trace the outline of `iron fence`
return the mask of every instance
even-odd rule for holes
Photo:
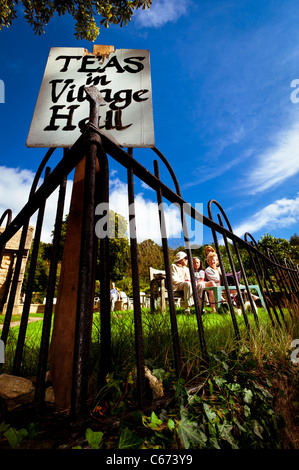
[[[90,335],[93,305],[93,291],[96,256],[96,246],[95,225],[97,221],[95,207],[100,203],[109,204],[109,156],[125,168],[127,172],[130,240],[133,289],[133,299],[138,396],[140,406],[144,406],[145,395],[144,354],[144,334],[142,326],[142,310],[140,302],[140,287],[138,250],[136,232],[134,177],[139,178],[156,192],[168,294],[168,301],[173,347],[173,359],[177,376],[183,373],[184,366],[180,348],[180,339],[171,273],[167,230],[162,201],[166,200],[179,207],[186,251],[189,263],[192,291],[197,292],[192,259],[192,248],[187,229],[186,214],[211,230],[218,258],[236,340],[240,340],[240,333],[232,298],[231,298],[220,245],[224,244],[230,265],[236,291],[246,328],[250,332],[250,324],[239,285],[232,251],[234,251],[256,323],[259,328],[259,321],[250,291],[248,277],[241,258],[240,249],[245,249],[249,256],[254,276],[264,299],[266,311],[273,326],[283,327],[285,321],[284,310],[284,300],[288,298],[290,314],[295,315],[298,304],[299,282],[298,268],[288,258],[281,265],[271,250],[263,254],[251,234],[246,233],[243,240],[235,235],[223,209],[217,201],[211,200],[208,205],[208,217],[202,214],[183,199],[178,182],[169,162],[157,148],[152,149],[158,158],[154,160],[154,173],[150,172],[134,158],[132,149],[124,150],[111,140],[96,127],[96,110],[93,106],[90,123],[72,148],[64,150],[63,156],[53,171],[46,166],[55,149],[50,149],[46,154],[37,171],[27,203],[13,220],[9,209],[1,216],[0,225],[7,219],[5,229],[0,236],[0,250],[1,259],[7,242],[21,229],[21,238],[7,297],[7,306],[1,338],[6,345],[9,332],[26,237],[31,217],[37,212],[37,217],[25,299],[22,311],[21,321],[13,363],[14,375],[20,374],[33,290],[33,285],[46,203],[52,193],[59,188],[50,267],[36,381],[35,402],[40,405],[44,402],[45,382],[48,360],[55,284],[56,280],[67,178],[84,156],[85,160],[84,192],[79,273],[78,281],[71,406],[71,414],[78,416],[86,410],[88,395],[88,370]],[[103,382],[111,367],[111,337],[109,237],[100,237],[100,292],[101,306],[100,311],[101,325],[99,383]],[[200,299],[195,294],[194,305],[202,363],[207,366],[209,359],[203,322]],[[161,161],[170,175],[174,185],[174,191],[160,179],[160,166]],[[37,190],[38,183],[44,171],[44,181]],[[217,222],[212,218],[215,207],[217,212]]]

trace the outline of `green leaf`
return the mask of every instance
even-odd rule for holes
[[[251,410],[249,406],[245,405],[244,408],[244,413],[245,417],[249,417],[251,414]]]
[[[150,418],[143,416],[142,420],[145,427],[148,427],[154,430],[158,430],[161,425],[163,424],[162,420],[158,418],[156,414],[153,412],[152,411]]]
[[[164,369],[160,369],[162,368],[158,369],[153,369],[152,374],[158,379],[162,381],[163,381],[163,380],[165,373]]]
[[[217,416],[216,414],[207,403],[204,403],[203,405],[205,413],[210,423],[211,423],[215,420]]]
[[[91,449],[99,449],[100,444],[103,436],[103,433],[101,432],[95,432],[88,428],[85,435],[86,438]]]
[[[0,425],[0,433],[2,433],[6,431],[6,430],[11,426],[7,424],[3,421]]]
[[[184,448],[187,449],[190,447],[190,444],[199,444],[203,445],[206,441],[206,437],[203,433],[199,432],[198,425],[197,423],[189,420],[187,416],[186,410],[182,408],[181,411],[182,418],[179,423],[177,430],[180,439]]]
[[[230,383],[232,384],[228,384],[227,386],[231,392],[239,392],[241,391],[241,387],[240,384],[236,383]]]
[[[216,375],[213,379],[218,387],[221,389],[223,386],[225,382],[226,384],[226,380],[221,377],[217,376]]]
[[[143,439],[127,428],[126,428],[122,430],[119,441],[119,449],[136,449],[140,447],[143,442]]]
[[[7,431],[3,435],[8,439],[9,445],[13,448],[15,448],[20,445],[24,438],[28,436],[28,432],[27,430],[23,428],[19,430],[19,431],[12,427],[9,427]]]
[[[255,420],[253,420],[253,430],[256,435],[262,439],[263,439],[262,433],[263,431],[263,427]]]
[[[169,419],[167,425],[170,431],[174,431],[175,427],[175,422],[171,419]]]
[[[233,449],[238,449],[238,446],[235,441],[232,435],[231,436],[231,431],[233,428],[234,427],[227,422],[223,422],[225,423],[217,424],[220,438],[225,440],[230,444]]]
[[[29,439],[33,439],[37,436],[40,429],[40,427],[39,423],[29,423],[29,425],[27,427],[28,433],[28,437]]]
[[[243,391],[243,398],[244,402],[248,404],[252,403],[253,395],[252,391],[250,389],[246,389],[246,387]]]
[[[152,411],[151,415],[149,427],[153,428],[151,429],[156,429],[160,426],[162,425],[162,420],[158,418],[156,414],[153,412]]]

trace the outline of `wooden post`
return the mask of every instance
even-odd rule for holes
[[[85,168],[85,158],[76,166],[75,173],[69,214],[60,277],[51,343],[49,356],[51,377],[55,398],[55,402],[57,409],[66,409],[70,408],[73,370],[74,346],[76,322],[79,270],[80,260],[81,231],[82,225]],[[105,46],[95,45],[93,49],[93,55],[107,55],[114,50],[114,46]],[[97,172],[100,168],[97,164]],[[93,315],[93,309],[89,314]]]

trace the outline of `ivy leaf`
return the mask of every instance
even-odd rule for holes
[[[221,377],[217,376],[216,375],[213,379],[218,387],[221,389],[224,384],[225,382],[226,384],[226,380]]]
[[[243,393],[243,398],[244,402],[248,404],[252,403],[253,395],[252,391],[249,389],[244,388]]]
[[[143,439],[127,428],[126,428],[122,430],[119,440],[119,449],[136,449],[140,447],[143,442]]]
[[[235,441],[232,435],[231,434],[231,430],[234,427],[226,422],[223,423],[217,425],[220,437],[225,440],[230,444],[233,449],[238,449],[238,446]]]
[[[103,433],[101,432],[93,432],[89,427],[86,431],[86,432],[85,436],[88,442],[89,446],[93,449],[99,449],[99,446],[101,442],[103,435]]]
[[[198,425],[197,423],[189,420],[187,416],[186,410],[182,408],[181,413],[182,418],[179,423],[177,430],[180,439],[184,448],[189,450],[190,444],[197,444],[204,445],[207,439],[205,435],[201,432],[199,432]]]
[[[159,418],[157,416],[154,412],[152,412],[150,418],[143,416],[142,419],[143,425],[146,427],[148,427],[154,430],[159,430],[161,426],[163,423],[163,421]]]
[[[20,445],[24,438],[28,436],[28,432],[27,430],[23,428],[19,430],[17,430],[13,427],[9,427],[7,431],[3,435],[8,439],[9,445],[13,448],[15,448]]]
[[[0,425],[0,433],[2,433],[6,431],[6,430],[11,426],[7,424],[3,421]]]
[[[212,410],[208,404],[204,403],[203,405],[205,413],[210,423],[211,423],[215,420],[217,416],[215,412]]]
[[[171,419],[169,419],[167,425],[170,431],[174,431],[175,427],[175,422]]]
[[[253,430],[256,435],[262,439],[263,439],[262,435],[263,429],[263,427],[255,420],[253,420]]]
[[[40,427],[39,423],[29,423],[29,425],[27,427],[28,433],[28,437],[29,439],[33,439],[38,435],[40,428]]]
[[[158,379],[162,381],[163,381],[163,380],[165,373],[164,369],[160,369],[162,368],[158,369],[153,369],[152,374]]]

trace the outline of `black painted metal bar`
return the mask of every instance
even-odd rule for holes
[[[23,255],[29,226],[29,221],[27,221],[22,230],[21,235],[15,267],[9,296],[8,300],[7,305],[1,338],[4,343],[6,344],[7,339],[9,331],[10,324],[13,311],[17,289],[19,281],[20,272],[23,259]]]
[[[85,414],[87,408],[88,386],[88,369],[93,306],[94,279],[96,262],[95,254],[96,250],[95,221],[96,185],[96,166],[98,155],[98,149],[102,147],[102,143],[99,135],[92,131],[89,135],[85,164],[84,192],[81,236],[80,257],[76,320],[74,349],[73,368],[70,414],[74,417]],[[98,122],[100,101],[97,96],[88,93],[87,97],[90,102],[90,124],[95,126]]]
[[[100,167],[100,171],[97,175],[97,180],[96,204],[104,204],[104,209],[101,213],[100,219],[103,217],[108,219],[108,223],[103,225],[103,234],[98,234],[100,239],[100,270],[99,274],[100,286],[100,321],[101,325],[100,332],[100,354],[98,378],[98,385],[100,390],[106,383],[106,374],[111,371],[111,323],[110,300],[110,254],[109,231],[109,172],[107,155],[99,148],[98,155],[98,159]]]
[[[274,264],[268,256],[265,262],[266,266],[266,270],[270,287],[272,295],[274,300],[273,301],[275,307],[275,304],[280,313],[282,319],[285,324],[285,319],[283,311],[283,306],[281,303],[281,292],[279,284],[277,282],[276,271],[277,267],[275,262]],[[278,288],[275,288],[273,280],[275,280]]]
[[[249,239],[251,240],[248,244],[247,250],[249,254],[254,270],[257,281],[262,295],[266,306],[266,310],[268,314],[271,321],[273,327],[275,326],[275,322],[271,313],[271,307],[269,304],[270,295],[267,284],[265,280],[264,275],[263,268],[261,264],[260,258],[257,253],[257,250],[254,251],[250,249],[253,245],[258,246],[255,240],[250,233],[246,232],[244,236],[245,240]],[[268,292],[268,298],[265,294],[265,290]],[[263,278],[263,283],[262,281]]]
[[[40,405],[43,404],[45,396],[45,383],[47,367],[49,346],[52,320],[53,306],[53,301],[55,293],[55,288],[59,255],[60,241],[62,224],[67,180],[67,176],[65,176],[60,186],[58,198],[57,207],[54,230],[49,273],[46,300],[43,321],[38,368],[37,373],[34,399],[36,404]]]
[[[7,218],[6,225],[6,230],[9,225],[10,225],[12,218],[12,213],[11,209],[6,209],[2,215],[0,219],[0,228],[5,218]],[[3,255],[5,247],[5,244],[0,244],[0,266],[1,266]]]
[[[38,212],[33,244],[31,255],[30,265],[27,283],[26,292],[22,313],[19,332],[15,355],[13,365],[13,373],[17,376],[20,372],[21,364],[26,333],[32,297],[36,267],[43,222],[46,203],[46,201],[42,201]],[[45,173],[45,180],[49,177],[51,169],[47,166]]]
[[[250,304],[254,317],[257,327],[259,327],[258,316],[257,318],[256,308],[250,291],[246,273],[244,269],[236,239],[232,240],[237,259],[240,267],[242,277],[245,285],[245,292],[247,292]],[[234,265],[230,251],[228,243],[226,241],[227,251],[230,257],[230,262],[232,269],[236,287],[238,287],[238,296],[241,302],[241,306],[245,321],[247,328],[249,327],[249,324],[242,297],[240,290],[238,286],[238,282],[236,277],[236,273]],[[225,212],[221,206],[218,202],[214,201],[214,204],[216,204],[224,218],[226,222],[228,229],[232,234],[233,230],[229,220]],[[224,225],[221,222],[221,216],[222,215],[218,214],[219,222],[220,220],[220,225]],[[227,239],[226,235],[223,236]]]
[[[277,266],[273,269],[273,273],[276,280],[276,283],[279,288],[279,290],[283,304],[282,309],[284,305],[285,307],[285,302],[287,301],[287,297],[291,295],[288,289],[287,289],[284,276],[279,266]],[[267,253],[269,258],[271,259],[278,265],[278,261],[273,251],[268,248],[267,249]],[[292,317],[293,315],[293,309],[290,307],[288,307],[289,312]]]
[[[145,383],[145,370],[143,338],[140,299],[139,270],[138,263],[138,250],[137,241],[135,205],[134,186],[134,173],[133,166],[129,166],[127,170],[128,188],[129,220],[129,232],[130,236],[131,258],[132,278],[133,292],[134,315],[135,327],[135,335],[136,357],[138,398],[141,408],[145,403],[146,394]],[[129,154],[132,156],[133,149],[129,149]]]
[[[175,367],[176,372],[177,376],[181,376],[183,368],[180,349],[178,329],[176,315],[174,295],[172,279],[171,273],[169,252],[167,238],[167,231],[161,190],[160,187],[157,191],[157,200],[159,212],[159,219],[163,253],[164,257],[164,264],[165,268],[168,291],[168,297],[169,307],[171,326],[173,346]],[[154,164],[155,176],[160,179],[158,160],[154,160]]]
[[[86,413],[88,390],[88,370],[91,324],[91,314],[93,307],[93,287],[95,263],[94,255],[95,241],[95,193],[97,146],[91,142],[89,151],[86,156],[84,188],[84,196],[82,222],[79,275],[78,286],[75,338],[72,387],[71,402],[71,416],[77,416]]]
[[[223,236],[223,237],[226,250],[229,260],[233,276],[234,282],[234,286],[236,287],[239,303],[240,303],[243,316],[246,327],[249,332],[250,330],[250,326],[246,312],[238,281],[237,277],[236,270],[233,260],[229,244],[226,235]],[[220,225],[223,225],[222,219],[220,214],[218,214],[218,217]],[[251,296],[249,288],[248,289],[248,294],[251,299]],[[253,306],[252,305],[252,309],[255,314],[255,310]]]
[[[11,284],[11,282],[13,274],[13,270],[16,258],[16,256],[17,256],[15,252],[13,252],[11,257],[11,261],[10,262],[9,267],[5,281],[5,289],[4,294],[1,300],[0,305],[0,311],[2,312],[4,306],[7,301]]]
[[[284,262],[287,269],[288,275],[289,275],[290,285],[292,285],[293,290],[295,294],[298,298],[299,292],[299,284],[298,275],[296,275],[296,271],[290,268],[289,263],[292,260],[287,260],[285,257]]]
[[[194,272],[193,260],[189,237],[187,224],[185,212],[185,205],[181,201],[180,206],[181,219],[183,230],[184,239],[188,261],[193,297],[195,312],[197,323],[199,338],[200,346],[202,354],[202,358],[206,366],[209,364],[209,360],[206,341],[204,333],[204,329],[203,324],[201,307],[204,301],[200,304],[200,301],[197,292],[196,282]]]
[[[228,304],[230,311],[236,338],[238,342],[240,339],[240,333],[235,314],[231,298],[228,284],[227,279],[225,275],[225,271],[222,257],[217,236],[215,227],[212,227],[212,233],[217,254],[220,268],[222,276],[222,280],[224,285]],[[211,206],[214,202],[218,206],[217,201],[211,199],[208,203],[208,210],[209,218],[213,221]]]
[[[280,327],[281,326],[282,327],[281,321],[277,312],[276,304],[274,299],[276,298],[275,294],[276,294],[271,278],[270,271],[269,273],[268,266],[269,262],[268,258],[264,258],[262,259],[263,271],[267,288],[267,293],[269,297],[269,299],[272,305],[272,309],[276,319]]]

